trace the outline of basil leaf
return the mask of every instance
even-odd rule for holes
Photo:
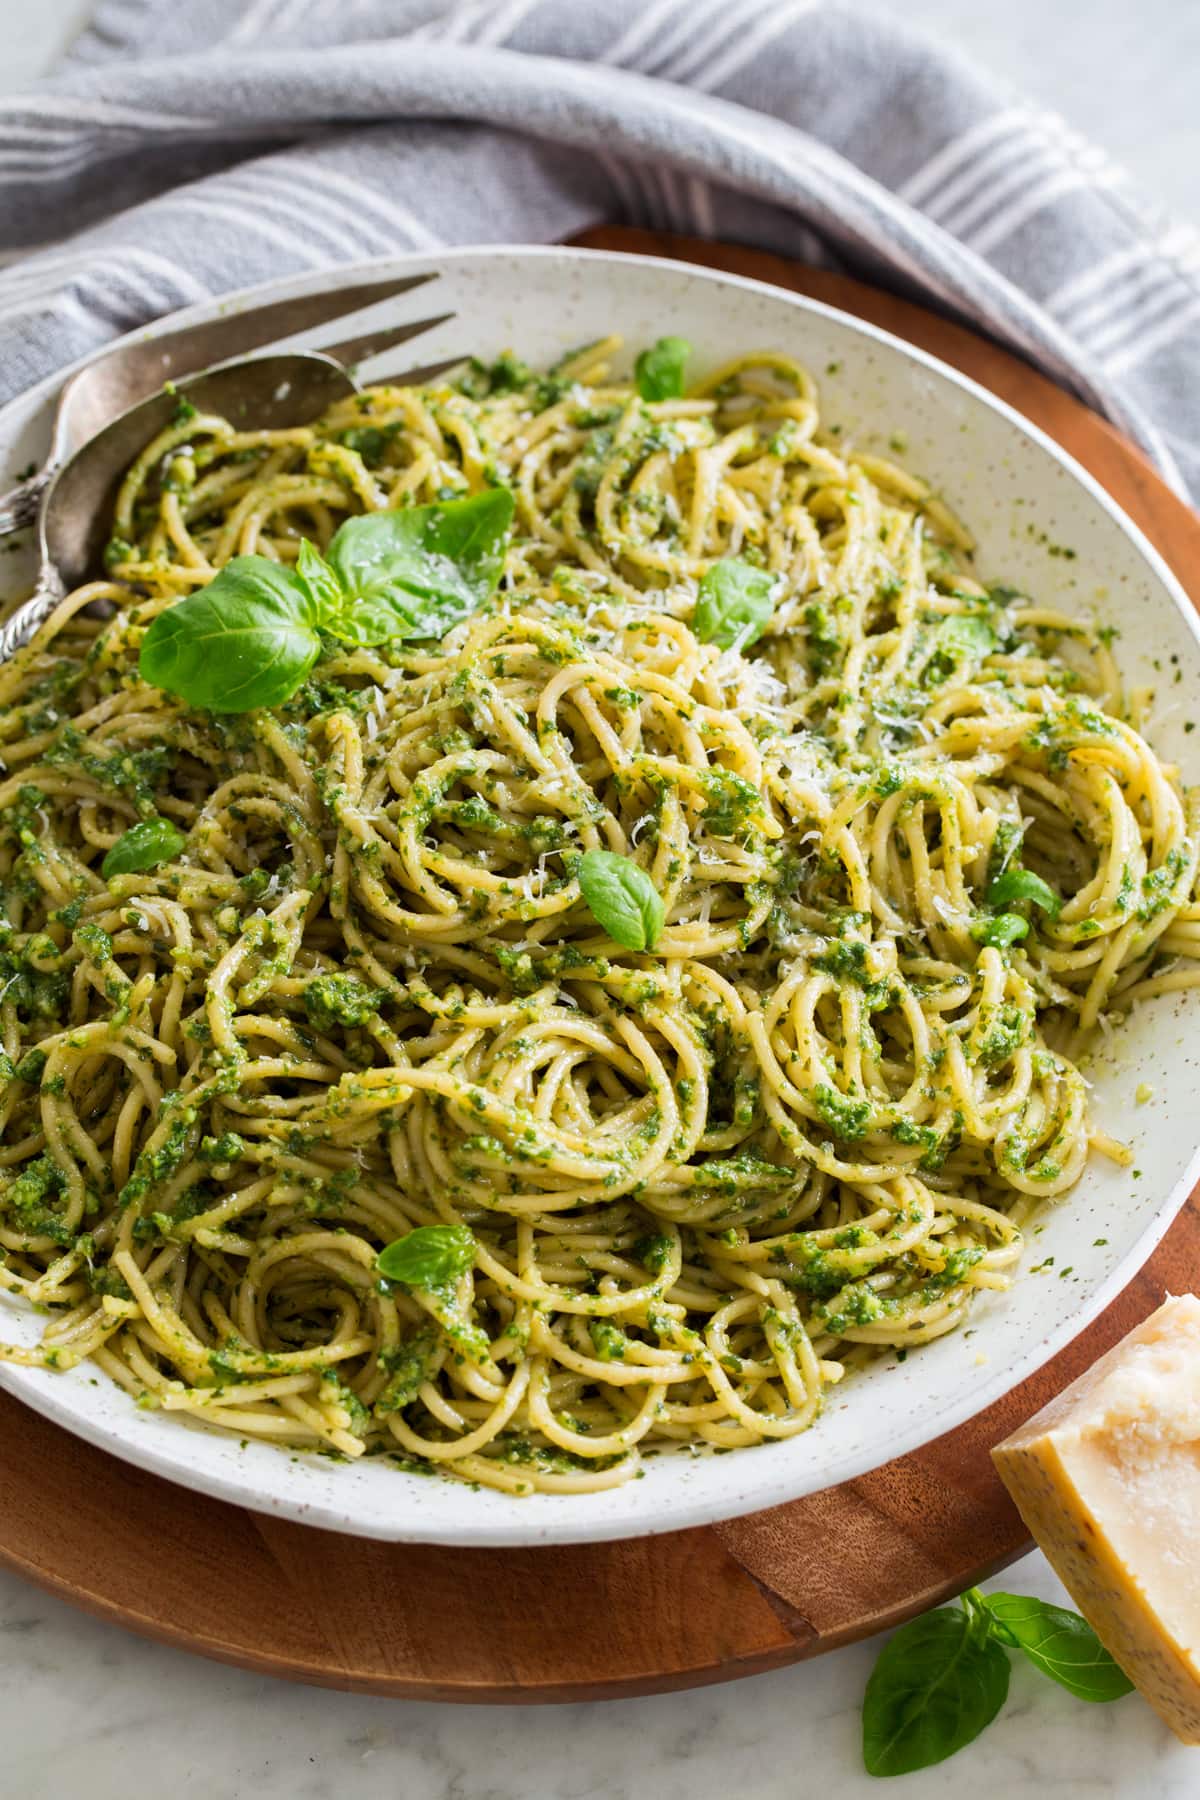
[[[651,403],[678,398],[683,395],[685,365],[692,348],[689,341],[677,336],[666,336],[657,340],[653,346],[639,354],[635,363],[635,378],[640,398]]]
[[[975,1739],[998,1714],[1008,1695],[1010,1665],[1002,1645],[980,1631],[968,1612],[942,1608],[910,1622],[899,1630],[882,1651],[867,1685],[863,1708],[863,1758],[869,1774],[892,1777],[928,1767],[947,1758]]]
[[[386,1246],[376,1259],[376,1269],[387,1278],[411,1287],[431,1289],[448,1287],[473,1265],[477,1246],[473,1233],[465,1226],[427,1226],[416,1228]]]
[[[325,559],[306,541],[301,543],[295,571],[258,556],[234,557],[207,587],[178,602],[154,620],[142,644],[138,668],[144,681],[178,695],[190,706],[225,713],[275,706],[291,697],[319,657],[321,630],[358,645],[371,645],[393,638],[438,636],[475,610],[497,588],[515,505],[507,489],[495,489],[464,500],[365,515],[347,520],[335,535]]]
[[[956,677],[964,678],[974,672],[987,656],[997,649],[999,640],[995,631],[986,618],[976,612],[948,616],[939,623],[934,634],[934,649],[926,668],[926,677],[936,683],[942,683]]]
[[[1131,1692],[1134,1686],[1102,1644],[1088,1623],[1075,1612],[1031,1597],[1000,1593],[983,1597],[983,1604],[1000,1632],[1029,1658],[1046,1675],[1086,1702],[1106,1703]]]
[[[776,577],[737,558],[728,558],[717,562],[706,571],[700,582],[692,623],[693,632],[703,642],[712,642],[724,649],[744,649],[759,638],[773,615]]]
[[[101,874],[106,880],[120,874],[146,871],[177,857],[183,849],[186,839],[171,822],[157,815],[140,821],[128,829],[108,850],[101,865]]]
[[[1005,912],[997,915],[979,917],[970,925],[970,936],[984,946],[1004,948],[1027,936],[1029,931],[1029,922],[1021,915]]]
[[[437,637],[474,612],[495,590],[503,571],[505,550],[514,512],[513,496],[507,489],[498,488],[461,500],[366,514],[347,519],[332,539],[325,560],[342,593],[336,606],[322,607],[321,626],[332,634],[354,644],[371,645],[392,638]]]
[[[318,617],[323,621],[326,616],[340,611],[345,601],[344,591],[336,575],[327,562],[307,539],[302,538],[294,571],[307,589]]]
[[[646,872],[628,857],[600,850],[588,850],[580,859],[576,873],[582,895],[593,917],[615,942],[632,951],[653,950],[662,930],[665,918],[664,904]]]
[[[936,635],[939,650],[962,660],[981,660],[996,649],[998,641],[994,628],[985,617],[975,612],[949,616],[940,623]]]
[[[281,704],[298,688],[316,661],[321,647],[317,629],[318,607],[304,580],[294,572],[261,556],[234,557],[206,587],[173,604],[152,621],[140,648],[139,672],[143,680],[176,695],[189,706],[219,713],[234,713]]]
[[[985,894],[985,901],[988,906],[1003,907],[1017,900],[1028,900],[1041,908],[1052,918],[1057,917],[1062,908],[1062,900],[1046,882],[1030,870],[1018,866],[1007,870],[991,883]]]

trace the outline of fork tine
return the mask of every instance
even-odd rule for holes
[[[469,352],[461,355],[399,371],[386,373],[376,378],[380,382],[392,386],[411,386],[420,385],[431,381],[466,362],[469,357]]]
[[[447,313],[388,328],[381,328],[329,346],[321,346],[322,353],[331,357],[348,368],[373,356],[380,354],[429,331],[455,317],[454,313]]]
[[[61,460],[130,406],[156,392],[168,378],[178,380],[428,284],[438,278],[437,270],[409,276],[327,289],[319,293],[271,303],[240,313],[222,314],[210,320],[121,346],[93,359],[68,380],[60,395],[54,435],[54,460]]]
[[[169,333],[150,340],[147,347],[166,354],[172,365],[167,374],[186,374],[201,370],[212,357],[213,343],[218,343],[221,362],[308,330],[408,292],[439,278],[436,271],[396,279],[341,286],[231,314],[223,314],[210,323]]]

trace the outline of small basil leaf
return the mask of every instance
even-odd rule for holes
[[[1031,1597],[1000,1593],[986,1596],[984,1604],[996,1625],[1041,1671],[1084,1701],[1099,1703],[1115,1700],[1132,1691],[1133,1685],[1084,1619],[1074,1612]]]
[[[1005,912],[997,915],[979,917],[970,925],[970,935],[977,942],[985,946],[1004,948],[1027,936],[1029,931],[1029,922],[1020,915]]]
[[[991,883],[984,897],[987,905],[1000,908],[1019,900],[1027,900],[1040,907],[1052,918],[1057,917],[1062,908],[1062,900],[1047,883],[1033,872],[1020,866],[1007,869]]]
[[[477,1246],[473,1233],[465,1226],[427,1226],[416,1228],[386,1246],[376,1259],[376,1267],[385,1277],[411,1287],[432,1289],[450,1286],[473,1264]]]
[[[177,695],[189,706],[219,713],[242,712],[281,704],[299,687],[318,657],[317,607],[304,581],[294,572],[261,556],[234,557],[206,587],[173,604],[152,621],[140,648],[139,673],[144,681]]]
[[[635,378],[640,398],[651,403],[678,398],[683,395],[685,366],[692,349],[690,342],[678,336],[661,337],[652,347],[638,354],[635,365]]]
[[[997,1715],[1007,1698],[1010,1672],[1008,1658],[1001,1644],[977,1631],[968,1612],[942,1608],[910,1622],[899,1630],[881,1652],[868,1683],[863,1706],[863,1758],[870,1775],[900,1776],[939,1763],[975,1739]]]
[[[461,500],[360,515],[344,521],[329,546],[326,561],[342,591],[339,608],[322,616],[322,628],[354,644],[369,645],[391,638],[438,637],[475,611],[497,589],[515,507],[511,492],[500,487]]]
[[[934,649],[926,668],[926,679],[939,684],[954,677],[967,678],[998,646],[998,638],[992,626],[985,617],[974,612],[949,616],[940,622],[934,634]]]
[[[954,615],[943,620],[937,629],[938,649],[962,659],[979,660],[996,650],[998,641],[994,628],[986,618],[976,613]]]
[[[337,576],[326,561],[306,538],[300,544],[295,571],[307,588],[318,615],[322,620],[328,614],[336,614],[344,604],[345,595]]]
[[[106,853],[101,866],[101,873],[106,880],[120,874],[146,871],[177,857],[185,846],[185,838],[170,821],[157,816],[140,821],[128,829]]]
[[[701,579],[691,627],[701,641],[714,643],[724,649],[744,649],[759,638],[773,615],[776,580],[774,576],[738,558],[728,558],[715,563]]]
[[[653,950],[666,920],[664,904],[646,872],[629,858],[605,851],[589,850],[580,859],[576,873],[582,895],[593,917],[615,942],[632,951]]]

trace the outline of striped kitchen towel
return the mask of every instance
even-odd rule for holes
[[[1015,101],[958,56],[866,12],[803,0],[229,0],[105,0],[59,73],[28,94],[0,101],[0,251],[12,259],[0,272],[0,400],[134,325],[195,300],[277,275],[397,251],[466,242],[552,240],[604,220],[744,241],[857,273],[951,312],[1029,357],[1138,439],[1176,490],[1200,498],[1200,242],[1191,231],[1151,215],[1116,169],[1054,116]]]

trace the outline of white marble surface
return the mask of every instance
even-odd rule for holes
[[[304,1689],[218,1667],[92,1621],[6,1577],[0,1583],[0,1791],[8,1800],[117,1799],[140,1789],[181,1800],[496,1800],[841,1800],[861,1800],[882,1790],[859,1770],[858,1706],[877,1645],[860,1646],[794,1669],[693,1693],[614,1703],[523,1709],[397,1703]],[[1135,1696],[1107,1707],[1088,1707],[1015,1664],[1010,1699],[1004,1714],[975,1745],[944,1765],[888,1785],[897,1800],[970,1795],[970,1800],[1013,1800],[1018,1793],[1076,1800],[1194,1800],[1200,1781],[1200,1754],[1175,1744]],[[1044,1564],[1031,1557],[1010,1571],[1003,1585],[1048,1596],[1059,1592]]]
[[[86,1617],[0,1571],[0,1795],[5,1800],[58,1800],[72,1792],[109,1800],[143,1788],[187,1800],[631,1800],[710,1800],[733,1793],[741,1800],[854,1800],[881,1790],[859,1770],[857,1709],[877,1645],[863,1645],[789,1671],[690,1694],[592,1706],[497,1710],[385,1702],[288,1686],[152,1645]],[[1127,163],[1150,193],[1200,221],[1200,128],[1195,97],[1200,58],[1200,4],[1181,0],[1010,0],[996,8],[974,0],[876,0],[876,5],[952,37],[1012,83],[1063,113]],[[1021,1790],[1074,1800],[1193,1800],[1200,1791],[1200,1753],[1180,1748],[1135,1697],[1104,1708],[1084,1706],[1021,1667],[1014,1667],[1011,1699],[1002,1717],[971,1750],[888,1790],[933,1800],[968,1789],[972,1800],[1008,1800]],[[18,87],[42,69],[88,11],[82,0],[0,0],[0,89]],[[1028,1557],[1006,1574],[1002,1586],[1055,1598],[1061,1593],[1041,1557]]]

